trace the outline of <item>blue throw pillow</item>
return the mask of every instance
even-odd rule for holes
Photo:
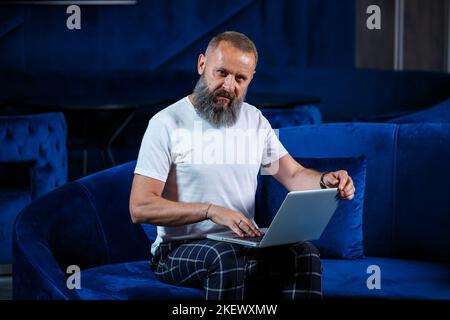
[[[353,259],[362,258],[364,253],[363,242],[363,231],[362,218],[364,203],[366,168],[366,162],[365,157],[359,157],[355,158],[294,158],[305,167],[321,171],[329,171],[346,170],[352,178],[356,189],[354,200],[348,201],[341,201],[336,211],[319,239],[311,242],[319,249],[322,258],[349,259]],[[262,226],[268,226],[273,218],[285,197],[288,191],[275,179],[271,176],[260,176],[258,185],[256,210],[263,217],[258,217],[257,222]]]

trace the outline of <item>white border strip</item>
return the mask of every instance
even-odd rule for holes
[[[404,0],[396,0],[395,5],[395,26],[394,49],[394,70],[403,70],[403,50],[404,40],[403,42],[404,36]]]
[[[27,1],[17,0],[15,1],[0,1],[0,6],[3,5],[135,5],[137,2],[137,0],[103,0],[105,1],[97,0],[91,0],[59,1],[58,0],[52,1]]]

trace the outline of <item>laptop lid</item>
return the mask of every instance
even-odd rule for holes
[[[260,243],[258,247],[264,247],[280,245],[310,240],[316,240],[320,237],[338,206],[340,199],[336,188],[301,191],[293,191],[288,193]]]
[[[262,228],[264,235],[260,241],[255,241],[251,238],[239,238],[234,232],[230,231],[208,234],[207,238],[214,240],[230,242],[256,247],[267,247],[317,239],[320,237],[336,209],[339,203],[340,199],[336,188],[328,189],[289,192],[282,203],[269,228]]]

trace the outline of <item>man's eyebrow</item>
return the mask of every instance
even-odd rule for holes
[[[228,74],[232,74],[234,73],[229,70],[223,67],[219,67],[215,70],[218,71],[223,71],[227,73]],[[248,77],[245,74],[239,73],[237,73],[236,76],[243,78],[245,81]]]
[[[216,68],[216,71],[223,71],[227,73],[230,73],[230,71],[223,67],[220,67]]]

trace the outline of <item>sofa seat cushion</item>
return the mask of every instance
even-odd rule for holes
[[[81,272],[81,289],[76,290],[81,299],[90,300],[134,300],[185,299],[204,299],[204,294],[203,290],[191,288],[169,285],[159,281],[149,267],[149,261],[133,262],[106,265],[88,269]]]
[[[436,263],[423,261],[368,257],[360,260],[339,260],[323,259],[323,289],[325,298],[373,298],[396,299],[427,299],[446,300],[450,299],[450,264]],[[368,289],[367,284],[367,279],[375,274],[368,267],[374,265],[378,266],[380,271],[380,289]]]

